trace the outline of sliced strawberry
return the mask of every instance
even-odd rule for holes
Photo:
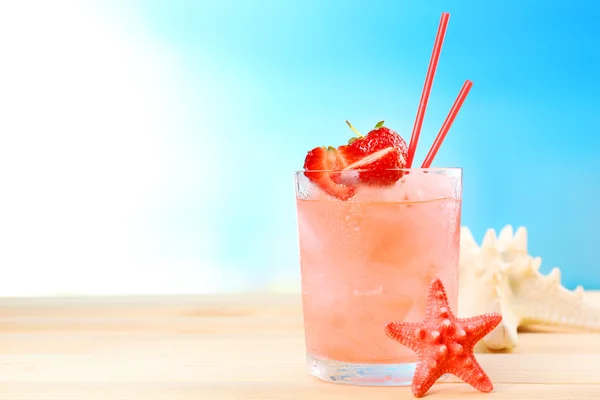
[[[308,152],[304,165],[305,175],[322,190],[329,195],[341,200],[347,200],[353,196],[356,191],[356,186],[345,184],[341,182],[341,171],[349,164],[349,160],[346,160],[346,156],[350,157],[356,150],[352,149],[346,149],[343,145],[340,150],[330,147],[317,147]]]
[[[394,165],[397,161],[399,150],[396,148],[390,146],[366,155],[363,155],[343,169],[348,170],[380,170],[385,168],[389,168],[389,165]]]
[[[348,169],[348,166],[361,160],[364,156],[361,151],[348,145],[342,145],[336,148],[337,152],[338,161],[336,165],[337,168],[331,168],[339,172],[333,172],[329,175],[335,183],[354,185],[360,183],[357,176],[354,179],[350,173],[343,173],[342,171]]]
[[[405,168],[408,146],[402,137],[394,131],[386,127],[381,126],[383,122],[380,122],[375,129],[371,130],[366,136],[351,139],[349,146],[361,154],[364,160],[352,163],[347,169],[355,169],[368,170],[359,172],[359,178],[361,182],[373,185],[389,186],[399,180],[403,176],[403,172],[398,169]]]
[[[398,149],[391,146],[364,156],[362,158],[346,167],[345,170],[358,170],[358,178],[360,182],[371,185],[388,186],[394,183],[403,176],[403,171],[398,169],[398,161],[400,154]]]

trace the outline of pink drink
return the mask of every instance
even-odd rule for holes
[[[427,292],[430,283],[437,276],[443,281],[453,311],[457,308],[459,241],[461,202],[461,169],[414,169],[390,188],[360,186],[356,195],[346,201],[337,200],[323,193],[300,172],[296,174],[297,204],[300,246],[306,348],[310,372],[324,380],[360,384],[379,384],[394,385],[410,383],[416,357],[414,352],[387,337],[384,332],[385,324],[392,321],[421,321],[424,317]]]

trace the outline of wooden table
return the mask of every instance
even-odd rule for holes
[[[375,400],[412,398],[409,388],[375,388],[342,386],[322,382],[308,375],[305,364],[302,320],[299,295],[248,295],[244,296],[201,296],[102,298],[0,299],[0,399],[70,400],[75,399],[170,399],[218,400],[223,399],[354,399]],[[425,398],[454,399],[600,399],[600,334],[582,333],[524,333],[520,335],[521,345],[510,354],[479,354],[478,358],[496,386],[493,392],[485,395],[456,380],[435,384]],[[600,293],[590,293],[589,299],[600,304]]]

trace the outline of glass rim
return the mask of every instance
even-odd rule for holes
[[[313,173],[349,173],[372,172],[390,172],[394,171],[411,172],[442,172],[446,171],[449,172],[459,172],[462,174],[463,167],[431,167],[429,168],[400,168],[378,169],[375,170],[371,169],[359,169],[337,170],[297,170],[292,173],[297,174],[302,174],[306,172]]]

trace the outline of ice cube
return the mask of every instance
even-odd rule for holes
[[[459,176],[433,171],[426,171],[414,170],[407,174],[393,185],[388,187],[372,186],[365,184],[359,184],[356,195],[349,200],[351,202],[379,201],[394,202],[417,202],[428,201],[447,198],[458,198],[460,194],[460,178]]]
[[[459,178],[435,172],[413,171],[406,175],[391,188],[385,190],[384,195],[385,200],[390,201],[404,201],[417,202],[456,197],[456,192],[459,187]]]

